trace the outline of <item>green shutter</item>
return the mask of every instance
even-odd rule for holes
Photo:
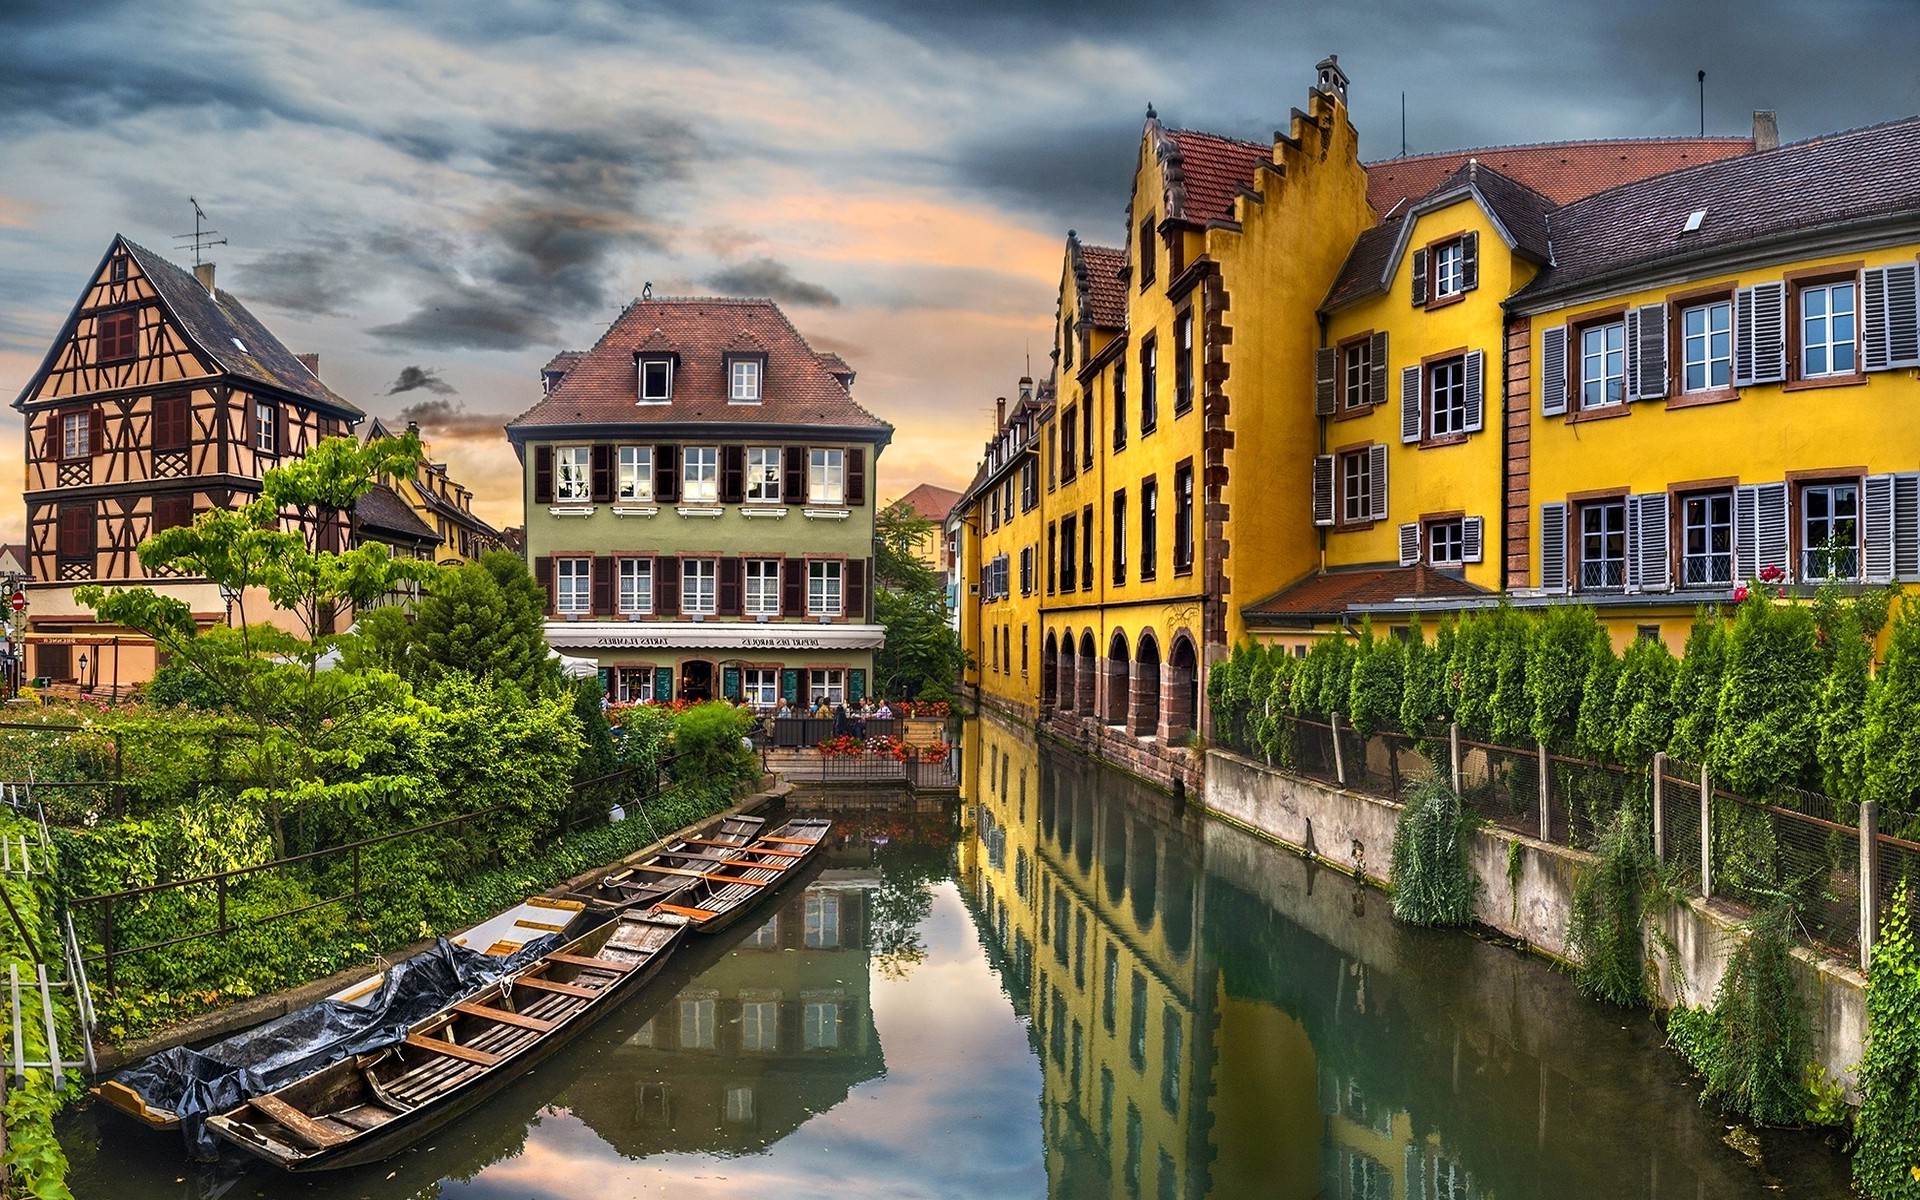
[[[848,703],[854,703],[863,699],[865,695],[867,671],[863,669],[853,669],[848,672],[846,695]]]
[[[722,696],[728,698],[734,698],[742,695],[742,670],[738,667],[724,667],[723,672]]]
[[[604,665],[598,668],[599,686],[604,694],[611,694],[612,688],[612,670]]]
[[[674,698],[673,687],[673,668],[663,666],[655,668],[654,677],[654,700],[663,702],[670,701]]]
[[[788,668],[781,671],[781,696],[790,704],[797,704],[800,699],[802,672],[797,669]]]

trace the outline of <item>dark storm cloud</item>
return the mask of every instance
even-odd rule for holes
[[[769,298],[781,303],[804,307],[838,307],[841,301],[836,294],[822,286],[799,279],[787,265],[763,256],[729,266],[707,277],[706,284],[724,295]]]
[[[971,185],[1007,203],[1048,218],[1063,230],[1092,215],[1102,219],[1079,231],[1092,242],[1111,243],[1124,217],[1140,135],[1143,113],[1130,120],[1122,113],[1081,126],[1057,126],[1019,130],[1002,129],[997,135],[965,143],[956,152],[955,169]]]
[[[397,421],[417,423],[423,434],[430,438],[434,437],[458,439],[495,440],[500,439],[502,428],[513,418],[510,414],[471,412],[464,405],[442,398],[419,401],[404,407],[397,413]]]
[[[402,369],[385,394],[390,396],[418,390],[424,390],[442,396],[456,394],[457,390],[443,378],[437,369],[413,365],[408,365]]]

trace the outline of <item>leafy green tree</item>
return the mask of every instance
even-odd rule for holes
[[[1674,715],[1671,752],[1686,761],[1697,764],[1706,762],[1712,740],[1725,664],[1727,635],[1724,623],[1716,609],[1704,607],[1698,610],[1674,678],[1672,700]]]
[[[1871,686],[1872,645],[1861,627],[1859,614],[1849,605],[1840,610],[1823,640],[1830,662],[1822,685],[1818,718],[1818,754],[1824,790],[1833,797],[1856,802],[1863,798],[1867,772],[1868,705]]]
[[[1612,752],[1617,762],[1636,763],[1649,760],[1653,754],[1666,748],[1671,741],[1674,718],[1673,695],[1677,662],[1661,640],[1637,638],[1621,657],[1613,703],[1616,725]]]
[[[1800,785],[1810,781],[1817,742],[1816,714],[1820,697],[1822,666],[1811,610],[1797,605],[1780,605],[1758,593],[1742,604],[1727,643],[1726,659],[1709,747],[1711,770],[1732,790],[1759,797],[1781,784]]]
[[[544,596],[517,554],[498,549],[458,568],[445,570],[413,608],[411,621],[383,616],[377,609],[360,622],[369,658],[416,680],[431,680],[449,672],[510,681],[531,692],[546,694],[558,690],[562,677],[544,638]]]
[[[1897,810],[1912,813],[1920,790],[1920,605],[1903,603],[1889,639],[1884,667],[1869,694],[1865,737],[1865,795]]]
[[[1586,682],[1595,662],[1595,646],[1607,639],[1592,609],[1584,605],[1555,605],[1533,623],[1526,687],[1532,709],[1529,725],[1532,738],[1556,747],[1574,743],[1581,714]]]
[[[1354,648],[1346,711],[1350,713],[1354,728],[1364,737],[1397,723],[1401,707],[1405,660],[1401,643],[1391,638],[1375,638],[1369,617],[1363,621],[1360,639]]]
[[[1449,689],[1454,701],[1453,718],[1471,736],[1484,737],[1490,734],[1492,725],[1491,702],[1497,679],[1497,649],[1492,613],[1471,612],[1462,616],[1457,624],[1448,666]]]
[[[922,698],[950,697],[952,686],[970,662],[956,632],[949,626],[944,579],[918,557],[919,547],[938,534],[937,526],[902,503],[881,510],[875,520],[875,616],[886,631],[885,645],[875,656],[875,686],[878,694]]]
[[[1403,660],[1401,702],[1397,718],[1402,729],[1417,737],[1428,735],[1438,725],[1448,720],[1450,714],[1446,698],[1446,673],[1448,665],[1440,644],[1443,637],[1450,641],[1451,619],[1443,619],[1440,636],[1431,643],[1426,639],[1419,615],[1415,614],[1410,623],[1408,639],[1402,649]]]
[[[1495,740],[1509,744],[1524,744],[1532,727],[1533,708],[1527,686],[1529,654],[1532,642],[1528,621],[1510,607],[1503,603],[1492,615],[1496,652],[1494,658],[1494,689],[1488,701],[1490,732]]]
[[[1853,1176],[1858,1193],[1872,1200],[1913,1200],[1920,1195],[1920,1177],[1913,1174],[1913,1166],[1920,1162],[1920,965],[1906,905],[1895,905],[1874,943],[1866,993],[1868,1035],[1858,1077],[1861,1104],[1854,1130]]]
[[[1617,682],[1621,666],[1613,651],[1610,638],[1596,626],[1595,636],[1590,643],[1579,695],[1578,719],[1572,742],[1581,753],[1598,758],[1611,758],[1616,740],[1619,714],[1616,705]]]
[[[1244,745],[1247,708],[1243,698],[1235,696],[1235,687],[1247,664],[1248,646],[1244,643],[1234,647],[1231,653],[1208,672],[1207,685],[1209,708],[1213,714],[1220,736],[1228,745]]]

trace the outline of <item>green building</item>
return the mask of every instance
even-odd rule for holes
[[[558,355],[542,372],[545,397],[506,428],[523,466],[527,556],[549,599],[548,642],[566,655],[596,659],[611,697],[619,702],[740,695],[763,709],[787,700],[859,699],[885,632],[871,621],[875,467],[893,429],[852,400],[853,370],[836,354],[815,352],[772,301],[701,298],[644,299],[627,308],[592,350]]]

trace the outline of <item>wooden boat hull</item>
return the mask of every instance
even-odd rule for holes
[[[731,850],[746,848],[763,829],[765,817],[733,815],[703,827],[692,835],[671,840],[664,848],[637,862],[630,861],[603,876],[598,885],[568,893],[568,898],[608,912],[643,911],[682,892],[695,881],[683,870],[700,862],[725,862]],[[642,873],[655,876],[643,891],[626,881]],[[661,866],[674,867],[674,871],[660,871]]]
[[[725,898],[749,885],[723,883],[717,890],[711,882],[696,880],[674,900],[657,903],[647,911],[680,916],[692,922],[695,934],[713,935],[730,928],[761,905],[814,859],[832,826],[825,818],[797,818],[758,838],[742,850],[742,856],[754,854],[756,848],[777,847],[788,856],[782,868],[766,877],[763,884],[721,907],[710,900],[703,900],[699,890],[704,887],[709,895]],[[767,869],[739,871],[729,879]]]
[[[336,1148],[296,1155],[288,1154],[283,1146],[258,1135],[231,1113],[212,1118],[208,1124],[225,1141],[289,1172],[304,1173],[343,1169],[380,1162],[452,1122],[512,1084],[590,1028],[656,977],[691,926],[683,924],[646,960],[597,993],[586,1006],[521,1049],[515,1051],[468,1083],[457,1087]],[[615,916],[609,925],[619,925],[623,920],[652,922],[653,918]],[[556,953],[564,955],[595,935],[590,934]],[[510,986],[522,986],[527,976],[516,976]],[[444,1017],[444,1013],[414,1028],[421,1029]],[[237,1114],[258,1103],[258,1099],[233,1111]],[[326,1069],[337,1071],[351,1063]]]

